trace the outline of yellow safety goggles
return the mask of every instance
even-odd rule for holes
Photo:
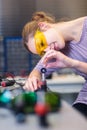
[[[46,39],[44,35],[41,31],[37,30],[34,37],[35,41],[35,45],[37,52],[40,56],[43,56],[45,52],[44,50],[46,49],[48,45]]]

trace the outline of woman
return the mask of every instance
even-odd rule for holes
[[[73,68],[74,71],[78,74],[84,77],[86,81],[75,102],[73,106],[79,110],[87,116],[87,18],[86,16],[69,21],[63,22],[55,22],[55,19],[51,16],[50,15],[43,12],[37,12],[32,16],[32,20],[24,26],[24,27],[22,35],[24,40],[24,44],[26,48],[30,51],[35,54],[40,54],[38,55],[43,56],[40,61],[33,70],[30,74],[25,84],[24,89],[26,89],[32,91],[37,90],[40,86],[39,81],[40,83],[41,75],[40,70],[44,65],[47,69],[47,75],[48,75],[57,70],[63,68]],[[46,53],[44,56],[42,55],[45,53]]]

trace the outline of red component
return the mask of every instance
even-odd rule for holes
[[[36,104],[34,109],[37,114],[40,115],[44,115],[49,111],[49,107],[45,104],[38,103]]]
[[[39,81],[38,85],[39,84],[41,86],[46,84],[46,81]]]
[[[2,81],[1,84],[2,87],[6,87],[6,82]]]

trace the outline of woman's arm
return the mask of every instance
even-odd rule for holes
[[[76,69],[86,74],[87,74],[87,63],[86,62],[76,61],[74,67]]]
[[[33,70],[33,72],[32,70],[28,77],[23,88],[29,91],[33,91],[36,90],[41,87],[41,83],[40,85],[42,76],[41,72],[41,69],[44,67],[42,62],[43,60],[43,56],[41,59],[37,64]],[[49,76],[51,74],[55,71],[57,70],[54,68],[48,68],[45,76]]]
[[[45,67],[50,68],[73,68],[86,74],[87,74],[87,63],[85,62],[83,62],[70,58],[59,51],[51,50],[49,51],[44,55],[43,60],[44,61],[42,61]],[[55,61],[53,62],[48,62],[52,59],[55,58]]]

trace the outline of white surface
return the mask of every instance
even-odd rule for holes
[[[57,75],[53,76],[51,80],[46,80],[49,82],[47,83],[52,83],[56,84],[56,83],[61,84],[65,84],[68,83],[66,84],[75,83],[82,83],[80,84],[84,83],[85,79],[84,81],[84,78],[78,75],[72,74],[71,75],[69,74],[70,75],[66,74],[64,75]]]
[[[56,76],[49,80],[47,80],[47,84],[49,88],[53,91],[56,91],[62,93],[78,93],[81,89],[84,83],[85,83],[85,79],[84,81],[83,77],[76,75],[62,75],[60,76]]]
[[[15,117],[9,112],[11,111],[0,109],[0,129],[3,130],[7,130],[5,129],[12,130],[87,130],[87,120],[81,115],[76,111],[69,105],[65,102],[63,100],[62,105],[62,106],[59,112],[52,114],[51,113],[48,117],[48,120],[50,124],[50,127],[48,128],[41,128],[43,127],[39,126],[38,117],[35,115],[31,115],[27,116],[27,121],[24,123],[23,124],[17,123]]]

